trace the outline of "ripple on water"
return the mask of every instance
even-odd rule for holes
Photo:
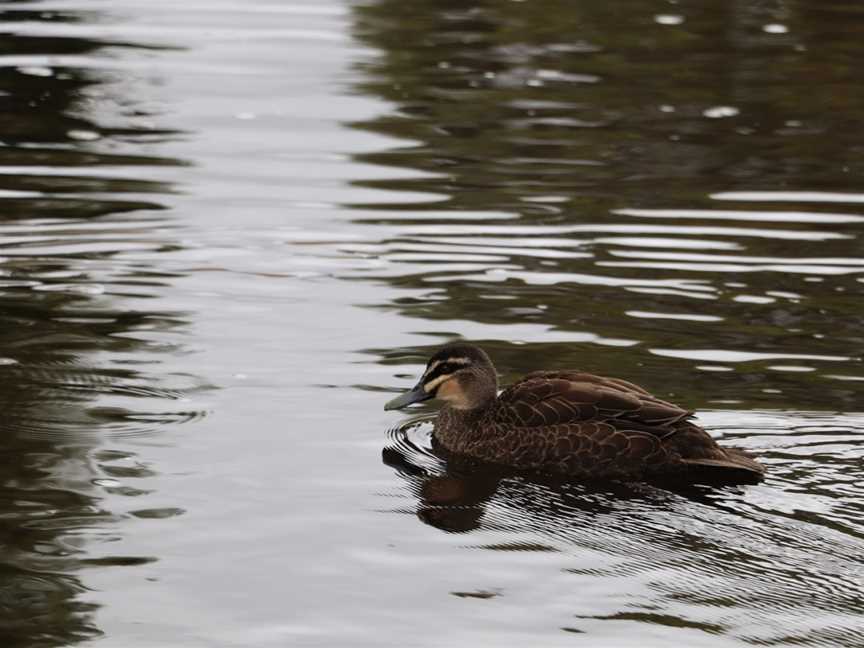
[[[193,422],[201,419],[209,413],[207,407],[195,407],[191,397],[203,387],[189,376],[175,375],[175,384],[188,383],[188,388],[162,387],[152,379],[96,368],[56,365],[41,366],[17,364],[1,368],[0,381],[14,381],[27,395],[6,410],[5,428],[23,438],[48,440],[83,439],[101,435],[134,436],[154,434],[163,426]],[[165,402],[178,404],[166,410]],[[87,404],[94,398],[98,398],[98,405]],[[30,402],[38,402],[38,407],[30,407]]]
[[[864,203],[864,194],[858,193],[811,191],[757,191],[731,191],[714,193],[709,196],[713,199],[727,201],[758,202],[786,202],[807,203],[811,202],[822,203],[845,203],[849,204]]]
[[[556,600],[577,610],[594,610],[574,615],[584,631],[600,631],[599,623],[634,621],[696,627],[753,642],[774,642],[804,636],[848,642],[858,636],[864,572],[864,528],[861,505],[853,504],[864,496],[860,457],[850,456],[852,447],[864,452],[864,420],[861,416],[791,415],[775,412],[714,411],[702,417],[723,444],[756,447],[770,470],[765,484],[756,487],[692,488],[673,492],[646,485],[549,483],[518,477],[472,473],[433,455],[428,423],[415,421],[389,430],[384,462],[396,468],[415,504],[415,511],[421,521],[449,532],[473,531],[473,540],[463,550],[551,552],[572,581],[556,589]],[[595,596],[590,603],[574,591],[604,591],[611,582],[629,592],[624,610]],[[810,612],[815,604],[821,612],[817,619]]]
[[[725,220],[759,222],[813,223],[822,224],[844,224],[864,222],[864,216],[856,214],[846,214],[819,212],[759,211],[731,210],[673,209],[618,209],[612,212],[621,215],[645,218],[656,218],[703,220]]]

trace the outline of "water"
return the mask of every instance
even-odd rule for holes
[[[861,646],[864,603],[862,292],[864,215],[860,8],[834,0],[757,3],[661,2],[419,2],[47,0],[3,3],[0,48],[0,385],[2,440],[0,632],[4,646],[573,646]],[[763,485],[673,492],[638,485],[570,486],[465,470],[432,454],[426,420],[408,424],[382,408],[394,391],[410,386],[431,348],[460,335],[485,346],[506,382],[539,367],[577,367],[630,379],[695,410],[715,437],[758,453],[771,472]]]

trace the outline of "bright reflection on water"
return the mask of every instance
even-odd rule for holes
[[[0,621],[5,646],[454,646],[860,645],[864,587],[864,422],[862,207],[861,11],[852,3],[809,0],[772,3],[599,2],[252,0],[148,1],[38,0],[0,3],[0,389],[2,444]],[[391,392],[408,386],[432,348],[457,336],[479,342],[492,354],[505,382],[538,367],[575,367],[628,378],[696,410],[718,439],[757,452],[771,471],[760,486],[668,491],[642,485],[549,483],[442,462],[430,449],[428,421],[406,424],[381,408]]]

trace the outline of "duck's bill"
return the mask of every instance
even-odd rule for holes
[[[419,385],[410,391],[400,395],[386,403],[384,409],[389,410],[400,409],[412,404],[431,399],[433,395],[425,391],[422,386]]]

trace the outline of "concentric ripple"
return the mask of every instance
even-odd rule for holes
[[[536,482],[523,477],[465,473],[438,460],[429,471],[429,453],[415,423],[390,430],[385,462],[395,467],[413,495],[417,515],[426,523],[453,532],[473,531],[472,547],[500,551],[544,551],[563,555],[559,561],[577,584],[572,592],[558,591],[558,596],[578,608],[581,604],[575,590],[602,586],[610,578],[629,593],[627,608],[575,615],[574,627],[599,632],[598,623],[632,621],[696,627],[714,633],[735,635],[747,643],[761,644],[806,637],[807,643],[853,645],[859,631],[864,573],[864,526],[862,522],[861,456],[864,451],[864,420],[860,416],[838,417],[815,414],[797,418],[777,413],[711,412],[703,416],[722,443],[762,449],[761,458],[770,469],[766,483],[758,487],[695,488],[676,492],[638,484],[585,485]],[[806,612],[815,604],[821,612],[815,619]]]

